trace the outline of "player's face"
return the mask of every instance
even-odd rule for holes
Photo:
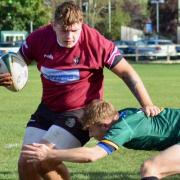
[[[94,137],[95,139],[99,141],[102,140],[107,130],[102,126],[104,125],[93,125],[89,127],[89,135],[90,137]]]
[[[102,124],[95,124],[90,126],[89,129],[89,136],[92,137],[93,137],[99,141],[102,140],[108,130],[109,130],[113,123],[114,123],[119,119],[119,115],[118,113],[113,117],[109,117],[104,119]]]
[[[68,28],[62,28],[64,27],[59,24],[54,23],[53,26],[54,30],[56,34],[57,38],[59,44],[64,47],[71,48],[76,44],[79,39],[81,33],[82,27],[82,23],[80,22],[67,27]]]

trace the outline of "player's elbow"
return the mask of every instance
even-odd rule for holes
[[[88,153],[86,160],[87,163],[94,162],[98,160],[99,159],[101,158],[94,153]]]
[[[108,154],[103,150],[97,146],[96,146],[92,148],[88,148],[84,147],[83,152],[82,154],[81,152],[81,161],[83,158],[83,162],[84,162],[88,163],[97,161],[97,160],[102,158]]]
[[[85,158],[83,162],[86,163],[91,163],[96,161],[97,159],[94,157],[90,156],[86,158]]]

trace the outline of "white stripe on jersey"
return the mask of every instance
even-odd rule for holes
[[[115,45],[115,47],[110,57],[107,61],[108,65],[109,63],[109,69],[111,67],[113,63],[116,56],[120,56],[121,55],[117,47]]]

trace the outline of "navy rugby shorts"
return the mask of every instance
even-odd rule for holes
[[[81,116],[82,118],[83,113],[83,109],[76,110],[59,113],[51,111],[47,106],[42,103],[38,106],[38,107],[35,113],[31,115],[31,118],[27,124],[27,127],[33,127],[47,131],[53,125],[59,126],[60,127],[64,129],[70,133],[74,136],[80,141],[82,146],[88,141],[89,141],[89,134],[87,130],[83,130],[80,121]]]

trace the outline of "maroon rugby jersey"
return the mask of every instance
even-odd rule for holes
[[[104,65],[110,69],[115,64],[122,58],[118,50],[111,41],[106,39],[98,32],[94,29],[83,23],[81,35],[77,43],[74,47],[70,48],[62,47],[57,43],[56,35],[51,25],[45,26],[35,31],[29,35],[25,42],[20,49],[21,55],[28,59],[37,61],[37,66],[41,74],[41,77],[43,89],[42,102],[44,102],[51,110],[61,112],[68,111],[81,108],[87,104],[93,99],[97,99],[102,98],[103,94],[103,71]]]

